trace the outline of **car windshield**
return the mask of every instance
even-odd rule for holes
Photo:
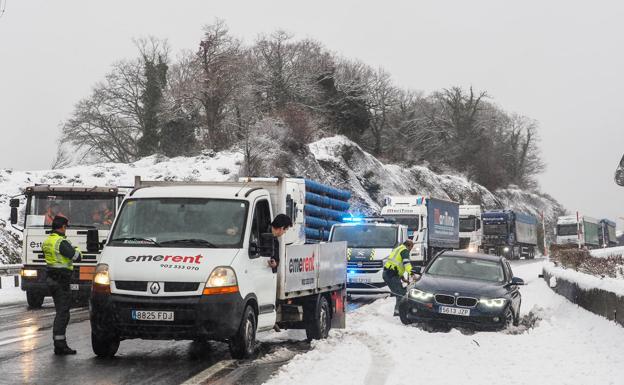
[[[397,227],[391,226],[364,225],[346,226],[335,226],[330,241],[334,242],[343,241],[347,242],[349,248],[392,248],[396,246],[397,242]]]
[[[94,227],[100,229],[110,229],[115,216],[116,207],[115,202],[115,196],[74,195],[36,195],[31,202],[30,211],[27,216],[27,227],[51,226],[53,218],[58,215],[66,217],[69,221],[70,227]]]
[[[426,272],[428,274],[445,277],[462,278],[486,281],[491,282],[502,282],[504,279],[504,274],[502,266],[499,262],[467,257],[453,256],[447,256],[443,255],[436,258]]]
[[[573,235],[576,236],[578,231],[577,226],[577,224],[566,224],[564,225],[558,225],[557,228],[557,235],[562,236],[569,236]]]
[[[490,224],[484,223],[483,227],[483,231],[485,235],[505,235],[507,232],[507,225],[503,223],[504,224]]]
[[[419,227],[419,218],[417,215],[416,217],[412,216],[384,216],[384,218],[386,218],[398,224],[404,225],[407,226],[409,231],[418,231]]]
[[[475,217],[468,217],[466,218],[460,218],[459,225],[459,231],[462,232],[472,232],[477,230],[477,218]]]
[[[247,205],[246,201],[236,200],[181,198],[174,198],[152,199],[146,198],[125,201],[110,239],[111,245],[154,247],[162,246],[175,247],[239,248],[242,244],[245,222],[247,215]]]

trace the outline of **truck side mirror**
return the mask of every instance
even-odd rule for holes
[[[87,251],[90,252],[98,252],[100,249],[99,234],[98,229],[91,229],[87,230]]]
[[[11,208],[18,208],[20,204],[20,202],[19,198],[12,198],[14,199],[10,199],[10,203],[9,204]]]
[[[18,218],[18,212],[16,207],[11,207],[10,214],[10,223],[13,225],[17,224]]]

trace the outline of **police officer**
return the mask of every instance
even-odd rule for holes
[[[55,307],[56,313],[53,325],[53,331],[54,353],[57,355],[63,355],[76,354],[76,351],[67,346],[65,333],[70,317],[71,294],[70,287],[70,282],[73,270],[73,262],[79,262],[82,256],[80,250],[72,245],[66,238],[65,234],[68,224],[68,219],[62,216],[55,216],[52,222],[52,231],[43,244],[43,250],[47,266],[47,283],[53,298]]]
[[[406,272],[411,275],[412,267],[409,256],[413,246],[413,241],[407,240],[392,251],[384,267],[382,277],[384,281],[388,286],[392,293],[396,298],[396,302],[394,310],[394,316],[399,316],[399,306],[400,300],[406,295],[406,289],[402,286],[402,281],[405,280],[404,273]]]

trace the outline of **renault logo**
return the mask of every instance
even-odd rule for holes
[[[363,265],[363,263],[362,262],[358,262],[357,265],[358,267],[362,267]]]
[[[150,290],[152,294],[157,294],[160,290],[160,284],[159,286],[158,282],[153,282],[150,286]]]

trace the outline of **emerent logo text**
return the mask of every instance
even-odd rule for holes
[[[157,262],[187,263],[192,264],[200,264],[203,257],[202,255],[190,256],[157,255],[154,256],[150,255],[141,255],[137,256],[129,256],[124,260],[127,262],[148,262],[152,261]]]

